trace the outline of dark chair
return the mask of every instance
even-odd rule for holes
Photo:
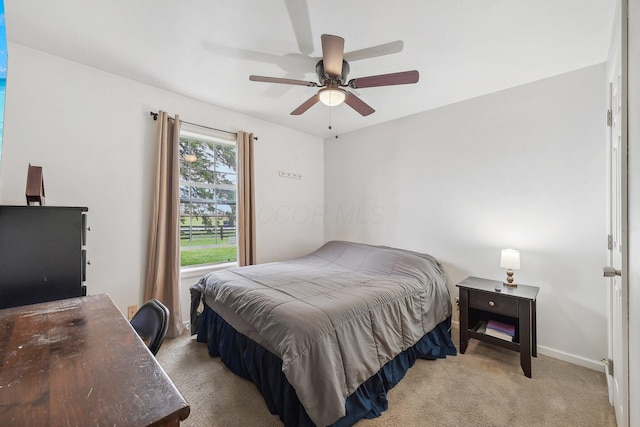
[[[148,347],[152,354],[156,355],[165,338],[168,329],[169,319],[169,310],[159,300],[153,299],[143,304],[133,317],[130,322],[132,326]]]

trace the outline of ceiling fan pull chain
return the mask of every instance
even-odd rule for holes
[[[332,128],[332,108],[334,107],[330,107],[329,110],[329,125],[328,127],[330,131]],[[336,140],[338,137],[338,136],[336,133],[335,136]]]

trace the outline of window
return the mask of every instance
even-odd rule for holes
[[[180,251],[181,267],[237,261],[236,199],[237,187],[236,145],[232,135],[206,134],[199,128],[192,130],[184,124],[180,133],[179,153],[180,161]]]

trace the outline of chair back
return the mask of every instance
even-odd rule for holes
[[[169,322],[169,309],[156,299],[152,299],[143,304],[133,317],[130,322],[132,326],[147,345],[152,354],[156,355],[166,336]]]

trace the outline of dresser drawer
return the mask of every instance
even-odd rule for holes
[[[513,317],[518,317],[518,303],[516,299],[492,293],[469,290],[469,307]]]

